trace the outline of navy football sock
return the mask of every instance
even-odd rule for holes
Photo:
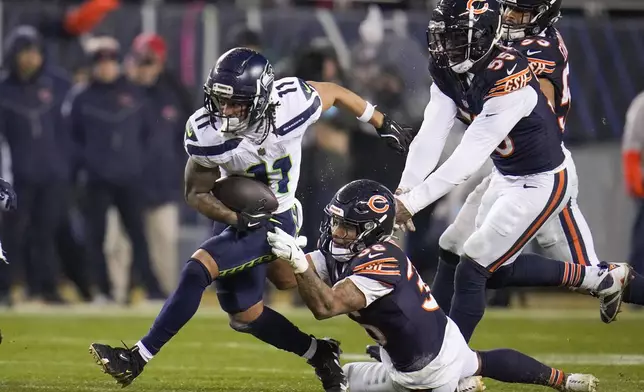
[[[474,330],[484,314],[486,303],[486,291],[485,286],[490,273],[483,267],[465,255],[461,257],[455,275],[454,295],[451,310],[449,317],[456,323],[468,343]]]
[[[237,331],[251,334],[257,338],[277,348],[303,356],[308,359],[312,357],[317,346],[313,337],[302,332],[293,324],[281,314],[268,307],[264,306],[262,313],[257,319],[252,322],[247,324],[231,323],[231,327]]]
[[[583,282],[585,275],[585,269],[583,265],[559,261],[551,259],[535,254],[520,254],[513,264],[499,268],[488,281],[487,287],[495,289],[506,287],[538,287],[555,286],[578,287]]]
[[[161,311],[155,320],[149,332],[141,341],[141,342],[151,355],[155,355],[161,348],[166,343],[187,323],[196,312],[200,304],[203,292],[212,282],[212,278],[208,270],[199,262],[191,258],[182,271],[177,289],[171,295],[166,301]]]
[[[459,262],[459,257],[457,254],[441,248],[439,250],[439,262],[436,274],[431,287],[432,296],[434,297],[438,304],[445,314],[450,314],[451,303],[454,292],[454,279],[457,266]]]
[[[644,277],[636,272],[633,273],[633,278],[625,290],[623,300],[627,303],[633,304],[644,305]]]
[[[535,359],[515,350],[507,349],[497,349],[488,351],[479,351],[480,363],[480,370],[479,375],[508,383],[534,384],[548,386],[555,388],[560,388],[565,382],[565,375],[563,371],[548,366],[541,363]]]

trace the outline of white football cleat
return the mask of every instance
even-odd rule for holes
[[[596,295],[600,298],[600,315],[601,319],[605,324],[614,321],[620,311],[624,291],[633,277],[632,267],[625,263],[613,263],[607,265],[607,272],[595,291]]]
[[[458,385],[457,392],[482,392],[486,390],[486,388],[484,384],[481,376],[471,376],[473,377],[468,377],[460,380]]]
[[[590,374],[567,374],[565,384],[559,391],[566,392],[596,392],[598,386],[599,380],[594,376]]]

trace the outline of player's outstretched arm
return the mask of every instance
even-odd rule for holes
[[[346,279],[340,282],[332,288],[322,281],[318,275],[310,267],[302,273],[295,274],[300,295],[316,319],[320,320],[357,311],[366,307],[366,300],[365,296],[350,279]]]
[[[404,125],[399,124],[385,114],[375,110],[374,106],[350,90],[336,84],[328,82],[321,82],[307,81],[318,93],[322,102],[322,110],[325,111],[334,106],[341,107],[355,115],[360,121],[369,123],[375,127],[378,135],[386,141],[389,146],[401,154],[405,154],[408,150],[414,135],[412,128]]]
[[[408,192],[397,196],[396,215],[396,223],[405,223],[410,217],[434,202],[457,186],[465,181],[481,167],[489,156],[495,149],[507,136],[515,125],[524,117],[530,114],[537,104],[538,96],[533,87],[527,86],[506,95],[488,99],[484,105],[482,111],[467,130],[460,143],[452,154],[443,164],[422,183]]]
[[[218,168],[207,168],[200,165],[191,158],[189,158],[186,164],[184,173],[185,191],[185,199],[188,205],[195,209],[205,216],[213,220],[233,225],[237,224],[237,214],[212,195],[211,191],[215,183],[220,176],[220,172]]]
[[[365,296],[354,283],[347,279],[339,283],[332,288],[323,281],[311,266],[309,259],[297,244],[296,239],[277,227],[275,233],[269,232],[267,238],[274,254],[280,258],[286,260],[293,268],[301,297],[316,318],[321,320],[363,309],[367,305]]]
[[[405,166],[398,188],[401,192],[406,192],[421,183],[436,168],[457,114],[457,108],[453,101],[440,90],[435,83],[430,87],[431,97],[424,111],[424,118],[420,128],[411,145],[406,161]]]

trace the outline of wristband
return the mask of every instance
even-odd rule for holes
[[[371,103],[367,101],[366,103],[366,107],[364,111],[360,117],[357,117],[358,120],[366,123],[370,121],[375,111],[375,106],[371,104]]]

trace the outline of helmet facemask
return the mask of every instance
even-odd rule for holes
[[[555,23],[560,17],[556,9],[552,9],[552,16],[548,16],[552,4],[548,5],[547,0],[538,5],[522,6],[516,2],[511,0],[500,0],[502,19],[502,38],[507,41],[513,41],[540,34],[546,27]],[[543,18],[550,18],[547,21]]]
[[[218,120],[220,124],[216,127],[222,132],[244,137],[257,144],[262,144],[270,132],[275,126],[275,111],[277,104],[270,101],[273,84],[273,76],[272,69],[266,69],[262,75],[257,81],[257,94],[236,94],[232,86],[214,82],[209,79],[204,86],[204,107],[210,116],[212,126]]]
[[[476,26],[473,8],[467,18],[461,18],[451,25],[447,25],[443,20],[431,20],[427,30],[427,39],[429,52],[437,66],[445,68],[450,68],[457,73],[464,73],[469,71],[475,64],[486,56],[500,37],[497,33],[499,25],[495,31],[487,31]]]
[[[392,237],[392,234],[387,234],[381,222],[377,220],[371,220],[359,222],[348,219],[332,212],[334,206],[327,206],[325,209],[326,216],[320,228],[321,234],[322,247],[326,248],[331,256],[336,260],[342,262],[348,261],[365,249],[379,242],[385,241]],[[343,226],[344,237],[338,237],[338,232],[342,233],[337,226]],[[381,219],[386,219],[386,215],[383,215]]]

